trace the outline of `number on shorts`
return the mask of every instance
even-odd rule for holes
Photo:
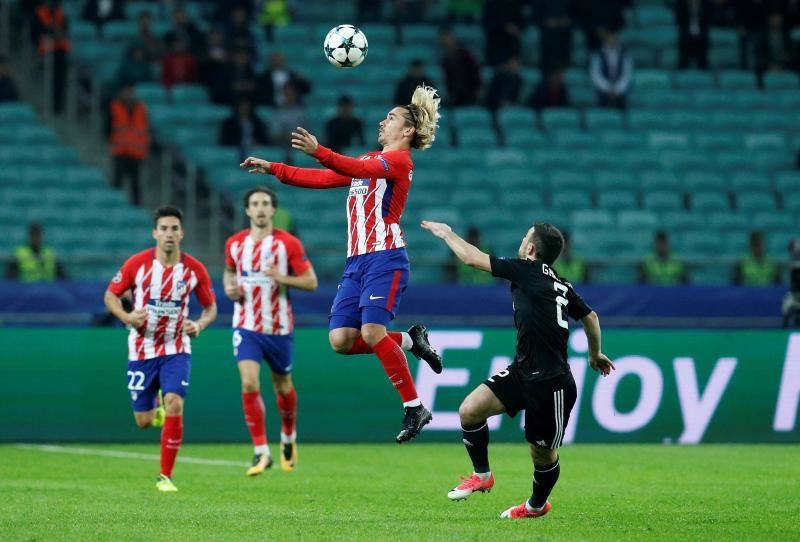
[[[495,382],[494,378],[496,377],[498,378],[502,378],[508,375],[509,371],[504,369],[495,375],[491,376],[488,380],[488,381],[493,383]]]
[[[141,371],[126,371],[129,378],[128,389],[132,391],[143,391],[144,389],[145,374]]]
[[[568,287],[565,285],[558,282],[554,282],[554,289],[561,294],[556,297],[557,309],[557,321],[560,326],[568,330],[569,326],[568,323],[563,314],[563,309],[567,306],[568,302],[567,298],[565,296],[568,291]]]

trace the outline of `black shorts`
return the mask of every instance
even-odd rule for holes
[[[516,368],[511,364],[508,368],[491,377],[484,382],[491,390],[504,406],[507,414],[513,418],[521,410],[525,410],[525,437],[528,442],[537,446],[555,449],[561,446],[572,409],[577,399],[577,389],[571,372],[546,380],[538,381],[523,381],[519,376]]]

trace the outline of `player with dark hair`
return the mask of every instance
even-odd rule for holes
[[[263,359],[269,366],[278,409],[281,419],[281,466],[284,471],[293,471],[297,461],[296,428],[297,395],[291,379],[294,319],[288,293],[288,287],[311,291],[317,288],[317,277],[300,241],[292,235],[273,226],[273,217],[278,207],[277,193],[268,187],[258,186],[248,190],[244,197],[245,214],[250,218],[250,227],[230,237],[226,242],[225,253],[226,266],[223,278],[225,293],[234,303],[233,326],[233,345],[242,384],[242,402],[245,418],[254,447],[253,465],[247,471],[248,476],[258,475],[271,466],[273,462],[267,443],[265,420],[265,408],[260,389],[260,364]]]
[[[128,259],[110,283],[104,297],[105,304],[110,312],[130,328],[128,340],[129,358],[127,373],[129,390],[136,424],[142,429],[154,426],[159,389],[163,390],[166,413],[161,438],[161,471],[156,484],[159,491],[178,491],[171,479],[173,467],[183,438],[183,405],[189,382],[191,363],[190,337],[197,337],[217,316],[215,296],[209,275],[204,265],[179,248],[184,235],[181,210],[173,207],[161,207],[155,211],[153,235],[157,247],[137,253]],[[189,296],[193,291],[203,308],[201,316],[197,321],[189,320]],[[122,308],[121,297],[132,291],[134,311],[128,313]]]
[[[526,502],[502,512],[502,518],[541,517],[550,510],[549,495],[559,477],[560,469],[558,449],[561,444],[577,394],[576,386],[567,362],[568,316],[581,321],[588,337],[590,366],[606,376],[615,366],[601,351],[601,334],[598,317],[566,281],[558,277],[551,268],[563,249],[563,237],[558,229],[548,223],[536,223],[524,236],[518,252],[519,259],[503,259],[484,253],[458,236],[446,224],[423,221],[422,226],[444,241],[460,260],[473,267],[510,281],[517,335],[516,357],[508,368],[489,378],[469,394],[459,408],[463,440],[473,465],[473,474],[447,494],[451,500],[464,500],[476,491],[487,492],[495,485],[488,458],[489,431],[486,418],[506,412],[512,418],[521,410],[525,409],[525,436],[530,445],[534,468],[532,496]]]
[[[410,149],[427,149],[434,142],[439,116],[439,99],[435,89],[421,85],[415,91],[410,104],[393,108],[380,123],[378,141],[384,150],[353,158],[338,154],[319,144],[312,134],[300,127],[292,135],[292,146],[316,158],[326,169],[304,169],[251,157],[240,165],[254,173],[270,173],[286,184],[318,189],[350,186],[347,200],[348,232],[347,259],[343,277],[331,309],[329,340],[334,351],[341,354],[376,354],[390,380],[400,394],[405,410],[403,425],[395,440],[400,443],[413,439],[431,419],[431,413],[421,404],[403,350],[409,350],[417,357],[426,361],[437,374],[441,372],[441,357],[430,347],[424,326],[414,325],[406,333],[387,332],[387,327],[394,318],[408,281],[410,267],[400,222],[414,173]]]

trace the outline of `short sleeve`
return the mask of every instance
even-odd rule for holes
[[[128,259],[123,265],[117,273],[113,277],[108,286],[108,291],[119,297],[132,288],[134,284],[135,274],[134,266],[131,259]]]
[[[227,240],[225,248],[225,262],[227,267],[231,269],[236,269],[236,263],[233,257],[232,250],[234,240],[233,236]]]
[[[575,320],[580,320],[592,312],[592,310],[583,299],[570,285],[567,294],[568,303],[567,307],[569,316]]]
[[[303,274],[311,267],[311,263],[306,255],[305,250],[301,242],[297,238],[292,238],[288,244],[288,260],[289,268],[294,275],[298,276]]]
[[[205,266],[198,262],[194,265],[194,271],[196,275],[198,283],[194,290],[194,292],[198,300],[203,307],[207,307],[215,303],[216,298],[210,276]]]
[[[490,255],[490,260],[491,272],[493,276],[506,279],[510,281],[516,281],[519,275],[520,270],[519,261],[515,259],[511,260]]]

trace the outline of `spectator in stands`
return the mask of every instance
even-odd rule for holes
[[[298,93],[292,84],[288,84],[283,87],[283,96],[282,105],[273,113],[273,122],[275,126],[273,133],[273,139],[281,143],[289,143],[291,140],[291,132],[299,126],[308,126],[308,119],[306,110],[300,101]]]
[[[523,84],[523,79],[521,75],[521,66],[519,57],[509,57],[501,67],[497,68],[490,82],[486,96],[486,105],[490,110],[495,111],[500,108],[509,105],[519,104],[521,101],[521,92]]]
[[[112,20],[125,20],[124,0],[87,0],[84,5],[81,16],[82,19],[93,23],[96,25],[98,33],[102,35],[103,25]]]
[[[568,4],[565,0],[535,0],[535,15],[534,19],[540,29],[540,55],[541,63],[540,68],[543,73],[549,73],[558,67],[571,65],[572,53],[572,20],[569,13]]]
[[[555,107],[568,107],[570,104],[569,92],[565,82],[563,70],[559,68],[544,77],[542,77],[530,96],[528,100],[528,105],[538,111],[546,108]]]
[[[443,54],[441,64],[444,73],[447,92],[443,94],[448,106],[453,107],[475,105],[478,101],[481,93],[482,81],[479,63],[471,52],[460,42],[451,29],[445,29],[440,36]]]
[[[574,21],[584,34],[588,51],[593,52],[600,48],[601,42],[598,32],[602,28],[623,28],[625,24],[624,9],[631,6],[633,0],[572,0],[570,12]]]
[[[16,85],[10,74],[9,66],[5,57],[0,56],[0,102],[9,102],[18,100],[18,93]]]
[[[655,236],[653,253],[647,256],[644,261],[639,267],[639,283],[662,286],[670,286],[687,283],[688,278],[683,264],[671,251],[667,234],[663,231],[658,231]]]
[[[269,42],[273,42],[274,27],[284,27],[289,25],[292,20],[291,0],[260,0],[260,6],[257,12],[257,21],[264,29],[265,38]]]
[[[188,44],[188,50],[196,54],[201,54],[205,47],[205,38],[202,32],[190,18],[188,13],[183,7],[179,6],[173,12],[173,29],[165,35],[165,39],[167,43],[174,43],[174,40],[178,39]]]
[[[66,78],[71,44],[68,38],[68,20],[59,0],[45,0],[38,3],[34,11],[34,16],[31,27],[31,36],[38,49],[39,56],[43,60],[47,55],[51,55],[53,72],[52,73],[52,105],[54,114],[60,114],[64,109],[67,82]]]
[[[242,99],[236,106],[231,116],[224,121],[220,127],[218,142],[223,146],[239,147],[242,160],[251,154],[250,150],[257,145],[269,145],[270,141],[268,126],[255,113],[251,102]]]
[[[285,57],[282,53],[274,52],[269,57],[267,69],[258,77],[258,83],[259,103],[270,106],[283,106],[283,88],[290,83],[294,88],[300,101],[312,90],[311,82],[305,77],[287,67]]]
[[[590,68],[590,73],[592,81],[598,96],[598,104],[602,107],[614,107],[622,109],[626,108],[627,96],[633,73],[633,61],[631,55],[619,40],[619,36],[616,31],[602,29],[601,33],[603,44],[600,50],[592,54]]]
[[[182,39],[175,37],[169,45],[169,52],[164,55],[162,62],[162,73],[161,77],[162,83],[167,90],[177,84],[183,84],[194,83],[198,81],[198,76],[197,61],[195,56],[188,48],[188,43]]]
[[[141,83],[155,81],[153,65],[147,60],[144,48],[140,46],[132,46],[126,53],[122,59],[118,68],[114,83],[114,92],[126,86],[135,85]]]
[[[163,53],[163,45],[161,39],[153,33],[152,26],[153,19],[151,13],[147,12],[142,12],[139,16],[138,23],[139,33],[132,41],[129,48],[141,47],[144,49],[147,60],[152,63],[156,63],[160,61]]]
[[[519,57],[521,53],[521,48],[524,19],[522,0],[486,0],[483,11],[482,20],[484,31],[485,59],[488,64],[493,67],[501,65],[512,57]]]
[[[399,105],[406,105],[410,103],[411,97],[415,89],[422,84],[435,87],[435,84],[431,77],[425,73],[424,64],[421,59],[414,59],[410,62],[408,70],[405,76],[397,82],[394,95],[394,104]]]
[[[231,10],[229,20],[226,31],[226,45],[229,51],[234,52],[243,50],[247,52],[250,58],[254,58],[256,51],[254,37],[250,30],[250,23],[247,10],[244,6],[236,6]]]
[[[206,48],[200,62],[199,70],[201,81],[207,88],[211,101],[217,104],[230,103],[230,83],[228,79],[231,68],[229,61],[229,54],[225,46],[224,36],[220,30],[211,28],[206,37]]]
[[[573,283],[581,283],[585,284],[590,282],[590,271],[585,262],[582,258],[573,254],[571,244],[571,238],[568,231],[562,230],[564,241],[562,252],[555,264],[555,269],[559,276]]]
[[[739,261],[734,270],[733,283],[748,286],[767,286],[781,283],[780,269],[776,261],[766,255],[764,243],[764,237],[762,231],[754,231],[750,233],[749,244],[749,252]]]
[[[342,150],[356,143],[365,145],[363,121],[353,114],[354,104],[352,100],[349,96],[341,96],[338,101],[337,115],[329,119],[326,124],[326,145],[335,152],[342,152]]]
[[[48,282],[66,279],[67,277],[64,269],[51,248],[43,245],[44,230],[40,223],[30,223],[28,230],[28,244],[15,248],[14,259],[9,263],[6,273],[6,279],[27,283]]]
[[[493,279],[491,274],[483,272],[465,264],[452,254],[450,259],[444,266],[444,274],[446,282],[456,282],[460,284],[476,285],[483,284],[493,284]],[[468,227],[465,238],[467,242],[478,248],[482,251],[488,253],[490,252],[483,242],[480,230],[477,226],[472,225]]]
[[[121,89],[116,99],[112,101],[110,105],[108,130],[110,138],[110,145],[114,166],[112,182],[115,187],[120,188],[127,182],[131,202],[136,206],[140,203],[139,177],[141,163],[146,159],[149,148],[150,139],[148,115],[145,104],[136,98],[133,86],[128,85]]]
[[[709,32],[711,20],[711,0],[676,0],[675,7],[676,20],[679,31],[679,69],[688,69],[693,63],[697,69],[708,69]]]
[[[252,103],[256,103],[256,98],[259,88],[257,77],[252,67],[249,53],[244,49],[233,50],[233,62],[229,71],[226,75],[226,79],[228,86],[225,92],[225,103],[232,104],[236,103],[242,100],[247,100]]]

